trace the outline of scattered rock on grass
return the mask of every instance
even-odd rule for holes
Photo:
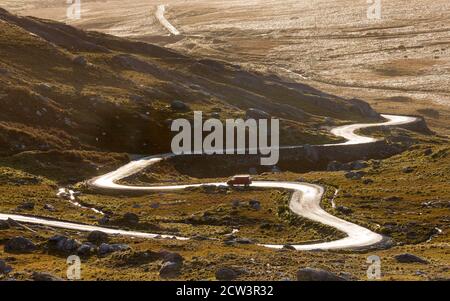
[[[121,251],[129,250],[130,248],[128,245],[124,244],[108,244],[104,243],[99,246],[98,253],[101,256],[116,252]]]
[[[350,172],[345,173],[345,177],[348,179],[355,180],[360,180],[366,173],[362,171],[359,171],[357,172],[352,171]]]
[[[226,267],[222,267],[216,271],[215,276],[217,280],[230,281],[236,279],[238,276],[238,274],[234,269]]]
[[[418,263],[426,264],[430,263],[426,260],[422,258],[412,254],[408,253],[403,253],[405,254],[400,254],[395,256],[396,261],[400,263]]]
[[[306,267],[308,268],[303,268],[297,271],[297,280],[300,281],[345,281],[345,279],[330,272],[322,269],[318,269],[312,268]]]
[[[76,253],[81,256],[89,256],[95,253],[96,249],[96,246],[93,244],[89,242],[85,243],[84,243],[77,249]]]
[[[36,249],[36,245],[30,240],[26,238],[20,236],[9,239],[4,246],[4,251],[10,253],[28,253],[32,252]]]
[[[32,277],[33,280],[36,281],[65,281],[61,278],[48,273],[38,272],[33,272]]]
[[[182,265],[182,263],[167,261],[168,262],[164,262],[160,270],[159,274],[161,278],[175,278],[179,276],[181,271]]]
[[[161,251],[160,253],[163,260],[163,262],[168,262],[183,263],[184,259],[179,253],[165,251]]]
[[[107,243],[109,240],[108,234],[101,231],[93,231],[88,234],[87,239],[91,243],[99,245],[103,243]]]
[[[49,250],[54,251],[65,253],[69,253],[77,250],[81,245],[81,243],[75,240],[65,236],[61,235],[55,235],[48,240],[48,246]]]
[[[33,210],[35,206],[36,205],[32,202],[25,202],[17,206],[17,209],[22,210]]]
[[[182,101],[178,100],[174,100],[176,101],[171,102],[171,108],[176,111],[189,111],[190,109],[188,105]]]
[[[124,214],[123,219],[126,223],[135,225],[138,224],[139,224],[139,218],[136,214],[127,212],[129,213],[127,213]]]

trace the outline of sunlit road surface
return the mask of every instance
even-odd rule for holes
[[[324,250],[358,248],[368,247],[383,241],[383,236],[365,228],[331,215],[321,208],[320,204],[324,191],[323,187],[315,184],[271,181],[254,181],[251,187],[285,189],[294,191],[289,206],[294,213],[300,216],[335,228],[345,233],[347,237],[334,241],[321,243],[292,245],[297,250],[312,250],[319,249]],[[171,154],[161,154],[133,161],[110,173],[91,180],[90,185],[96,188],[113,191],[139,191],[148,192],[181,190],[191,187],[198,187],[204,185],[212,185],[219,186],[226,185],[226,183],[209,183],[182,185],[152,186],[141,187],[116,184],[117,181],[139,172],[148,167],[160,161],[175,156]],[[147,238],[169,238],[185,240],[190,238],[178,237],[140,232],[119,230],[81,224],[57,221],[18,215],[0,214],[0,219],[6,220],[10,218],[20,222],[50,226],[81,231],[89,231],[98,230],[110,234]],[[387,115],[382,115],[387,121],[382,123],[370,124],[357,124],[347,125],[335,128],[331,132],[336,136],[346,138],[346,142],[333,145],[352,145],[377,142],[377,139],[358,135],[355,131],[370,127],[402,125],[415,122],[418,118],[405,116]],[[285,245],[275,244],[265,244],[261,246],[277,249],[283,248]],[[284,148],[294,148],[302,146],[289,146]]]
[[[180,35],[180,32],[166,19],[164,15],[165,11],[165,5],[158,5],[155,15],[159,22],[173,35]]]

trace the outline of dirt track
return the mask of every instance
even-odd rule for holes
[[[421,0],[404,0],[382,1],[382,20],[368,20],[367,15],[368,4],[364,0],[312,1],[300,1],[296,0],[278,1],[271,0],[254,1],[166,0],[166,18],[185,35],[181,37],[168,37],[167,32],[155,18],[154,13],[160,1],[128,1],[110,0],[104,1],[82,0],[82,20],[66,20],[66,5],[60,1],[27,1],[7,0],[1,5],[19,13],[60,20],[91,30],[97,30],[116,35],[134,37],[192,53],[228,60],[257,69],[277,73],[299,81],[308,79],[309,83],[326,91],[349,97],[358,97],[369,101],[380,111],[425,115],[433,128],[444,134],[450,134],[450,104],[450,2],[446,0],[429,1]]]

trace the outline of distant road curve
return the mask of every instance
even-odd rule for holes
[[[171,34],[176,36],[181,34],[180,33],[164,16],[165,10],[165,5],[158,5],[156,10],[155,15],[158,20]]]
[[[365,228],[333,216],[322,209],[320,205],[324,192],[324,188],[318,185],[303,183],[268,181],[254,181],[252,187],[286,189],[294,191],[289,206],[294,213],[300,216],[335,228],[345,233],[347,237],[334,241],[312,244],[304,244],[292,245],[297,250],[312,250],[319,249],[324,250],[358,248],[368,247],[379,243],[383,240],[382,236]],[[175,156],[172,154],[162,154],[148,157],[133,161],[108,174],[92,179],[89,184],[93,187],[113,191],[137,191],[148,192],[182,190],[189,187],[198,187],[202,185],[226,185],[226,183],[208,183],[184,185],[156,186],[139,187],[117,184],[117,181],[139,172],[147,167],[160,161]],[[418,118],[405,116],[387,115],[382,115],[387,121],[382,123],[372,124],[354,124],[333,128],[332,133],[347,140],[346,142],[337,144],[330,144],[327,146],[338,145],[351,145],[374,142],[378,139],[358,135],[354,132],[363,128],[382,126],[395,126],[415,122]],[[19,222],[39,224],[82,231],[91,231],[95,229],[109,233],[129,236],[151,238],[160,237],[165,238],[173,236],[163,236],[156,234],[120,230],[55,221],[32,217],[4,214],[0,214],[0,219],[6,219],[11,218]],[[285,245],[273,244],[263,244],[267,248],[280,249]],[[294,148],[302,146],[290,146],[282,148]],[[177,239],[189,239],[182,237],[177,237]]]

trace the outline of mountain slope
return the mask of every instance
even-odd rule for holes
[[[192,119],[192,113],[172,110],[169,105],[173,100],[182,100],[193,110],[202,110],[207,114],[220,111],[221,118],[242,117],[249,108],[258,108],[282,119],[282,141],[288,142],[291,136],[305,143],[319,143],[333,140],[321,127],[327,116],[333,117],[336,123],[363,120],[377,119],[378,115],[365,102],[358,100],[348,100],[323,93],[305,85],[285,81],[275,76],[256,73],[223,62],[186,56],[154,45],[123,39],[94,32],[86,32],[57,22],[27,17],[19,17],[0,9],[0,100],[4,109],[0,112],[0,153],[13,154],[25,151],[70,150],[70,149],[136,153],[155,153],[169,150],[171,134],[168,128],[171,119],[182,116]]]

